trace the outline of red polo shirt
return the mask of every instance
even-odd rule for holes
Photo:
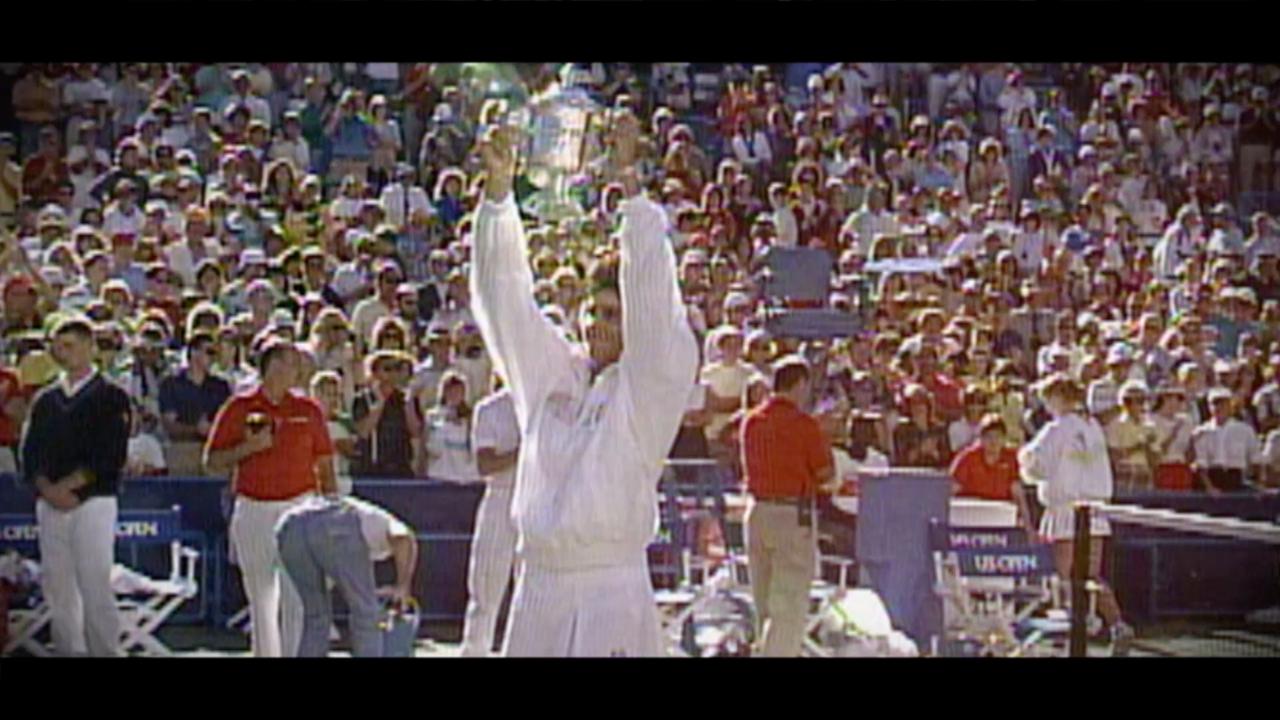
[[[749,492],[757,499],[793,499],[813,494],[816,490],[818,472],[833,465],[830,444],[816,420],[785,398],[774,396],[748,414],[743,424],[742,437],[743,463]]]
[[[1018,481],[1019,471],[1016,451],[1010,448],[1002,449],[994,466],[987,463],[980,443],[975,442],[959,454],[952,463],[950,472],[952,479],[961,485],[960,496],[1003,501],[1013,501],[1011,490],[1014,483]]]
[[[225,450],[240,444],[246,437],[245,419],[250,413],[258,412],[267,416],[271,422],[274,436],[272,448],[244,459],[234,470],[236,493],[256,500],[269,501],[285,500],[319,489],[316,463],[334,452],[320,404],[296,390],[291,390],[278,405],[272,404],[259,386],[252,391],[235,395],[220,409],[215,419],[208,443],[209,450]]]

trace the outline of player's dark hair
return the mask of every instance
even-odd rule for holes
[[[261,345],[257,348],[256,363],[260,376],[265,377],[267,370],[274,359],[288,351],[295,349],[294,343],[276,336],[269,336],[261,341]]]
[[[64,319],[54,327],[50,333],[50,337],[57,337],[66,334],[73,334],[78,335],[81,339],[90,340],[94,339],[93,323],[85,317],[75,316]]]
[[[614,252],[606,252],[592,262],[586,276],[587,293],[594,294],[609,289],[619,292],[619,276],[620,260],[618,254]]]
[[[809,380],[810,372],[808,365],[801,357],[789,357],[781,360],[775,365],[773,387],[774,391],[780,393],[789,391],[800,383]]]
[[[215,343],[215,339],[213,334],[203,330],[192,333],[187,342],[187,356],[189,360],[193,353],[203,349]]]

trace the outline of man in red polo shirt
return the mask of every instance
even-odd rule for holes
[[[816,419],[805,412],[811,393],[810,369],[802,358],[791,357],[780,360],[774,369],[773,392],[769,399],[748,414],[743,424],[742,439],[743,464],[752,501],[745,518],[753,598],[756,606],[763,655],[770,657],[799,657],[803,644],[810,588],[816,567],[816,493],[831,493],[834,474],[830,442],[823,434]]]
[[[293,388],[301,368],[301,355],[293,343],[273,338],[259,352],[261,382],[257,388],[234,396],[218,411],[205,450],[205,467],[215,475],[230,473],[236,499],[229,529],[249,603],[252,626],[252,648],[256,657],[294,656],[300,639],[303,619],[301,599],[290,580],[281,571],[275,543],[275,526],[283,514],[304,500],[319,493],[337,494],[331,459],[334,450],[320,404]]]
[[[1025,495],[1019,480],[1019,468],[1016,449],[1009,447],[1006,441],[1006,428],[1003,420],[999,415],[989,414],[984,416],[979,425],[979,439],[960,452],[952,462],[950,473],[954,483],[954,496],[1010,502],[1017,504],[1020,523],[1030,532],[1034,534],[1035,529],[1031,524]]]

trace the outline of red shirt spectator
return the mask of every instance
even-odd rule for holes
[[[1013,489],[1019,478],[1019,469],[1016,450],[1008,447],[1004,441],[1004,423],[999,417],[989,415],[982,421],[980,439],[963,450],[952,463],[950,473],[953,480],[959,486],[955,494],[959,496],[1001,501],[1015,501]]]
[[[220,410],[214,422],[209,444],[209,450],[226,450],[239,444],[246,439],[246,419],[253,412],[267,416],[275,440],[270,448],[245,458],[237,467],[234,480],[235,493],[257,500],[266,501],[286,500],[320,488],[315,465],[320,458],[331,456],[334,451],[322,409],[318,402],[295,390],[289,391],[278,405],[271,403],[261,386],[253,391],[236,395]]]
[[[69,180],[69,170],[59,146],[58,132],[49,125],[40,131],[40,151],[28,158],[23,165],[22,174],[22,188],[25,193],[40,202],[52,202],[57,193],[59,186]]]

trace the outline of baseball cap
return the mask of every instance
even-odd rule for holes
[[[1121,343],[1117,343],[1110,348],[1107,355],[1106,364],[1110,365],[1133,362],[1133,354],[1131,349],[1127,344]]]
[[[251,248],[243,251],[237,268],[242,271],[247,267],[254,264],[266,265],[267,261],[265,254],[261,249]]]
[[[1110,383],[1095,383],[1090,386],[1086,403],[1090,413],[1096,415],[1107,412],[1116,408],[1118,403],[1117,391],[1114,385]]]
[[[1233,394],[1229,389],[1221,387],[1216,387],[1208,392],[1208,399],[1210,403],[1215,403],[1224,400],[1230,400],[1233,398]]]
[[[1123,399],[1133,396],[1145,396],[1149,394],[1149,390],[1146,384],[1139,380],[1129,380],[1121,386],[1119,396]]]

